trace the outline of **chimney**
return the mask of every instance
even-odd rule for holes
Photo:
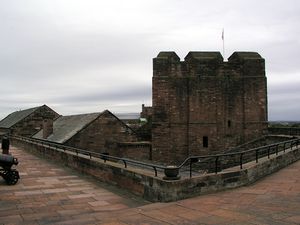
[[[53,119],[51,118],[47,118],[43,120],[43,139],[47,139],[53,132]]]

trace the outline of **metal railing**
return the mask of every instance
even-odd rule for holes
[[[81,154],[87,156],[89,156],[90,159],[94,158],[101,159],[106,163],[107,161],[122,162],[123,164],[126,169],[128,164],[134,165],[142,167],[151,168],[154,170],[154,175],[157,176],[158,172],[159,169],[164,170],[165,166],[155,164],[147,163],[130,159],[126,158],[122,158],[108,155],[108,154],[103,153],[99,153],[82,149],[69,146],[46,140],[39,139],[20,136],[14,136],[10,138],[13,138],[19,140],[25,141],[29,143],[39,144],[39,145],[47,147],[56,149],[57,150],[61,150],[65,152],[67,151],[75,153],[77,155]]]
[[[268,160],[272,154],[278,155],[281,151],[285,152],[287,149],[291,149],[296,146],[297,147],[300,143],[300,139],[293,139],[286,141],[272,144],[247,150],[231,153],[217,154],[213,155],[199,156],[191,156],[187,158],[178,166],[172,166],[172,169],[174,169],[182,172],[188,165],[189,177],[192,178],[193,174],[193,164],[205,164],[199,167],[210,172],[218,173],[225,169],[237,166],[242,170],[244,164],[252,161],[258,163],[259,159],[267,156]],[[76,155],[80,154],[84,155],[89,156],[90,159],[95,158],[102,159],[105,163],[108,161],[122,162],[126,169],[128,164],[135,165],[144,168],[150,168],[154,170],[154,174],[157,178],[159,170],[164,171],[170,167],[162,165],[153,164],[134,160],[126,158],[122,158],[108,155],[104,153],[99,153],[85,150],[68,146],[54,142],[33,138],[23,137],[19,136],[15,136],[11,138],[13,138],[31,143],[37,144],[58,150],[67,151],[75,153]]]
[[[218,174],[217,173],[225,169],[233,167],[238,166],[242,169],[244,164],[249,162],[254,161],[258,164],[259,159],[267,156],[270,160],[270,155],[274,154],[278,155],[279,152],[284,152],[288,149],[291,149],[296,146],[300,145],[300,139],[294,139],[286,141],[272,144],[268,145],[247,150],[231,153],[219,154],[203,156],[191,156],[184,160],[183,163],[178,166],[179,169],[183,168],[184,166],[189,165],[190,178],[192,175],[192,168],[193,164],[198,163],[204,162],[207,164],[213,162],[214,166],[214,173]],[[229,162],[228,158],[235,158],[235,162],[227,165],[223,162]],[[248,157],[246,157],[247,155],[248,153]]]
[[[269,127],[268,130],[269,134],[278,134],[285,135],[296,136],[300,136],[300,128],[298,127]]]

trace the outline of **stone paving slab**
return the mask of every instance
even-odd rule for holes
[[[30,154],[18,148],[12,147],[10,152],[20,161],[16,168],[20,173],[21,178],[17,184],[13,186],[8,186],[2,178],[0,178],[0,224],[49,224],[73,221],[84,221],[83,224],[97,221],[97,219],[88,215],[97,212],[108,212],[116,210],[122,210],[143,205],[149,203],[142,199],[132,195],[117,188],[102,184],[69,169],[52,163]],[[82,218],[76,219],[78,216],[82,216]]]
[[[170,203],[154,203],[148,204],[140,199],[133,199],[115,188],[108,185],[103,186],[69,170],[31,155],[20,149],[12,148],[13,154],[19,158],[20,163],[17,167],[21,174],[21,181],[16,186],[8,186],[0,179],[0,224],[55,224],[59,225],[68,224],[94,224],[117,225],[132,225],[185,224],[192,225],[196,224],[241,225],[300,225],[300,161],[293,164],[263,179],[252,185],[222,192],[197,197]]]

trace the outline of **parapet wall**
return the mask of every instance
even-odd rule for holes
[[[266,133],[267,125],[267,94],[265,70],[265,60],[256,52],[235,52],[229,57],[228,62],[224,62],[222,55],[218,52],[190,52],[183,61],[173,52],[161,52],[153,61],[153,98],[152,138],[153,146],[153,159],[158,161],[178,163],[187,157],[193,155],[205,155],[220,152],[259,137]]]
[[[156,202],[157,201],[165,202],[174,201],[202,194],[238,187],[252,183],[263,177],[280,169],[300,159],[300,145],[294,148],[278,155],[274,155],[269,159],[265,158],[259,159],[259,163],[251,163],[245,164],[242,170],[235,168],[216,174],[208,174],[191,178],[183,178],[179,180],[163,180],[161,176],[155,177],[148,171],[141,169],[127,167],[126,169],[120,163],[108,162],[104,163],[101,159],[91,159],[87,156],[74,154],[57,149],[27,142],[22,140],[14,139],[12,141],[14,146],[22,147],[25,150],[38,155],[42,157],[72,168],[78,171],[91,176],[101,181],[118,186],[144,198],[147,200]]]

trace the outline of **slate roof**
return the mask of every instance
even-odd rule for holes
[[[3,128],[10,128],[20,121],[22,120],[33,113],[34,112],[39,108],[43,106],[38,106],[40,107],[36,107],[24,110],[16,111],[10,114],[6,117],[0,121],[0,127]]]
[[[100,116],[103,113],[91,113],[89,114],[72,115],[68,116],[61,116],[56,119],[53,124],[53,134],[50,135],[47,139],[47,140],[59,143],[64,143],[89,124]],[[32,137],[36,138],[43,139],[43,130],[40,130],[40,131]]]

